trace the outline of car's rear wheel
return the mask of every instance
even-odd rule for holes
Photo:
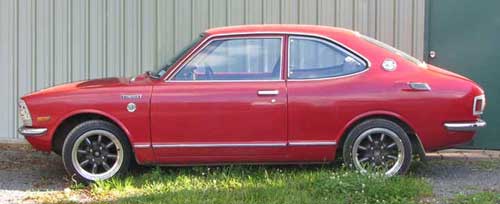
[[[412,151],[411,141],[405,131],[398,125],[391,121],[383,119],[370,119],[359,124],[350,131],[343,146],[343,159],[348,166],[361,172],[379,172],[389,176],[406,173],[410,167]]]
[[[87,183],[99,180],[105,180],[117,175],[121,174],[127,171],[130,165],[131,159],[131,152],[129,143],[124,134],[120,129],[113,124],[106,121],[96,120],[93,120],[84,122],[77,126],[69,133],[64,142],[62,154],[63,162],[67,172],[76,180],[82,182]]]

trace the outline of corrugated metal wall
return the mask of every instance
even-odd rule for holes
[[[143,71],[154,69],[165,63],[174,53],[207,28],[243,24],[296,23],[303,24],[320,24],[354,29],[393,45],[422,59],[424,42],[424,0],[0,0],[0,139],[13,139],[20,138],[15,132],[19,124],[17,119],[16,106],[17,99],[24,94],[47,87],[71,81],[110,76],[131,76]]]

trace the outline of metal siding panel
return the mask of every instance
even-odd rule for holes
[[[368,14],[367,12],[368,18],[368,30],[365,34],[371,37],[376,38],[377,34],[377,10],[378,0],[374,0],[372,1],[370,0],[368,3]]]
[[[13,116],[14,109],[12,102],[14,99],[13,73],[15,68],[16,61],[15,57],[16,51],[15,37],[14,36],[16,31],[15,18],[17,15],[14,10],[15,6],[15,2],[11,0],[2,0],[0,3],[0,25],[2,29],[0,33],[0,57],[0,85],[1,97],[8,100],[0,100],[1,109],[2,114],[0,114],[0,127],[4,134],[8,135],[12,135],[15,124]]]
[[[199,34],[203,32],[210,27],[210,19],[212,19],[213,18],[208,18],[206,17],[210,15],[210,8],[209,1],[203,0],[194,0],[192,5],[193,15],[192,29],[191,38],[193,39],[199,36]],[[224,25],[226,21],[225,16],[226,10],[224,6],[223,11],[223,19]],[[222,1],[224,4],[225,6],[225,1]]]
[[[212,0],[208,6],[209,6],[209,10],[208,19],[210,19],[209,24],[210,27],[219,27],[226,26],[227,24],[227,4],[225,0]],[[193,17],[194,19],[199,18],[198,13],[193,13]],[[204,17],[205,19],[207,15],[205,15]],[[195,23],[194,20],[193,23]]]
[[[263,18],[264,18],[263,21],[264,24],[276,24],[280,23],[281,10],[280,5],[280,0],[266,0],[268,1],[264,1],[263,10],[264,15]]]
[[[68,9],[69,2],[65,0],[55,0],[54,3],[54,17],[55,21],[54,32],[54,39],[58,39],[54,41],[54,84],[60,84],[64,83],[68,81],[70,59],[68,46],[69,42],[68,29],[71,28],[68,16],[70,14]]]
[[[377,17],[378,22],[377,23],[378,26],[377,31],[378,31],[377,35],[377,39],[378,39],[391,45],[394,45],[395,26],[394,28],[395,20],[394,14],[395,8],[395,0],[381,0],[383,1],[379,1],[377,12],[378,16]]]
[[[142,20],[142,32],[141,36],[142,40],[142,57],[141,72],[148,70],[155,70],[157,67],[156,62],[157,64],[156,56],[157,58],[157,33],[156,28],[157,28],[156,24],[157,9],[156,11],[157,4],[156,0],[147,0],[142,2],[142,13],[147,15],[143,15]],[[186,35],[190,35],[187,32]]]
[[[425,27],[425,2],[424,0],[420,0],[418,1],[414,1],[412,7],[413,5],[413,46],[413,50],[412,54],[418,58],[422,60],[423,60],[424,56],[424,45],[425,41],[424,37]]]
[[[122,3],[124,3],[124,28],[124,66],[125,76],[130,76],[140,72],[141,70],[142,51],[141,48],[141,35],[142,29],[141,15],[143,11],[143,1],[131,0],[126,0]],[[152,11],[147,9],[147,12],[155,12],[156,8]]]
[[[331,26],[335,26],[335,10],[336,2],[333,0],[318,0],[318,24],[323,25]]]
[[[413,30],[412,23],[412,0],[400,0],[396,2],[396,20],[395,27],[396,25],[395,36],[395,45],[401,50],[408,53],[412,53],[412,28]]]
[[[245,0],[232,0],[228,1],[228,25],[239,25],[244,24],[245,20],[245,14],[244,16],[245,10]]]
[[[50,38],[51,31],[50,27],[51,25],[51,21],[50,8],[49,1],[45,0],[46,1],[37,1],[36,14],[36,40],[35,44],[36,48],[36,64],[37,62],[35,77],[36,75],[36,90],[42,89],[51,85],[50,78],[50,71],[51,67],[50,60],[51,36]]]
[[[191,1],[189,0],[176,0],[175,3],[175,20],[174,25],[175,37],[175,49],[176,51],[181,49],[188,45],[191,40],[191,28],[192,20],[191,22],[192,16],[191,11]]]
[[[254,0],[246,0],[245,5],[245,24],[262,24],[263,22],[263,16],[262,5],[262,1]]]
[[[298,0],[287,0],[289,1],[282,0],[281,3],[281,23],[288,24],[295,24],[299,23],[299,9]]]
[[[313,24],[313,25],[318,23],[318,10],[317,3],[319,3],[315,0],[299,0],[299,23],[302,24]]]
[[[33,74],[32,70],[34,67],[33,53],[34,45],[33,40],[35,33],[33,27],[34,23],[33,21],[34,17],[33,13],[34,6],[34,2],[30,0],[19,0],[19,20],[18,53],[19,53],[17,66],[18,70],[18,76],[17,91],[20,96],[31,92],[33,87],[32,78]],[[14,67],[8,67],[1,65],[0,66],[4,68],[2,70],[10,69],[14,69]],[[2,42],[0,47],[0,48],[4,47]],[[4,93],[2,89],[0,95]],[[1,64],[3,60],[0,60],[0,64]],[[1,26],[2,30],[5,27]],[[1,120],[0,123],[4,123]],[[2,136],[0,133],[0,137]]]
[[[354,12],[354,5],[352,0],[337,0],[336,3],[336,18],[337,20],[336,25],[340,27],[351,29],[353,29],[354,21],[353,16],[356,15],[352,12]]]
[[[107,48],[106,52],[107,58],[107,66],[106,64],[107,71],[106,76],[122,76],[123,70],[123,64],[124,60],[123,51],[124,46],[123,45],[124,41],[123,39],[124,35],[123,30],[123,17],[122,4],[121,6],[122,1],[118,0],[107,0],[107,27],[106,25],[107,32]]]
[[[369,2],[366,0],[355,0],[354,3],[354,30],[355,30],[361,33],[368,33],[369,29],[369,21],[370,23],[369,14]]]
[[[158,29],[157,27],[158,37],[158,48],[157,46],[158,52],[158,63],[160,66],[164,66],[169,63],[170,58],[174,55],[175,46],[174,35],[174,23],[175,19],[174,4],[174,0],[163,0],[158,2],[158,16],[157,23]]]
[[[88,79],[88,53],[88,42],[89,44],[88,33],[89,27],[88,20],[88,2],[84,0],[79,0],[75,1],[72,1],[72,26],[72,52],[72,81],[76,81],[81,80]],[[37,48],[39,47],[37,44]]]
[[[144,70],[155,69],[166,64],[176,51],[182,48],[206,28],[233,25],[263,23],[293,23],[316,24],[353,28],[363,33],[377,38],[410,53],[421,59],[423,57],[425,0],[353,0],[209,0],[139,0],[75,0],[71,1],[61,0],[0,0],[0,30],[9,32],[0,32],[0,67],[1,81],[0,96],[8,99],[1,102],[2,107],[14,107],[18,97],[35,90],[70,81],[108,76],[132,76]],[[6,108],[0,119],[0,138],[16,138],[17,118],[14,108]]]

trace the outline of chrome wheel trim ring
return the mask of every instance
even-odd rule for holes
[[[107,179],[115,175],[119,170],[123,162],[124,155],[123,151],[123,147],[121,143],[115,135],[107,131],[103,130],[92,130],[85,133],[78,138],[75,142],[72,148],[72,154],[71,158],[73,166],[75,169],[83,178],[94,181]],[[78,153],[79,147],[84,140],[92,136],[97,136],[95,135],[100,135],[105,137],[111,141],[115,145],[116,151],[116,159],[112,166],[106,172],[100,173],[95,174],[84,169],[80,164],[78,160]]]
[[[401,139],[396,133],[386,128],[371,128],[362,133],[355,141],[352,150],[352,157],[354,165],[356,169],[363,173],[367,173],[368,171],[361,164],[358,153],[359,152],[361,143],[370,136],[374,134],[383,134],[394,142],[396,147],[398,148],[398,153],[396,161],[393,166],[384,173],[387,176],[392,176],[396,174],[401,168],[404,162],[405,158],[404,151],[405,153],[405,148]]]

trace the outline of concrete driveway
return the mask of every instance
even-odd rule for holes
[[[430,203],[440,203],[460,193],[471,193],[485,191],[495,191],[500,192],[500,151],[477,151],[449,150],[436,153],[428,154],[428,161],[426,164],[422,163],[418,163],[412,167],[411,173],[425,178],[429,180],[433,187],[435,196]],[[29,146],[23,145],[10,145],[0,144],[0,203],[23,203],[30,202],[29,197],[34,195],[57,191],[62,191],[66,188],[71,185],[71,180],[67,177],[60,157],[54,154],[47,154],[34,151]]]

